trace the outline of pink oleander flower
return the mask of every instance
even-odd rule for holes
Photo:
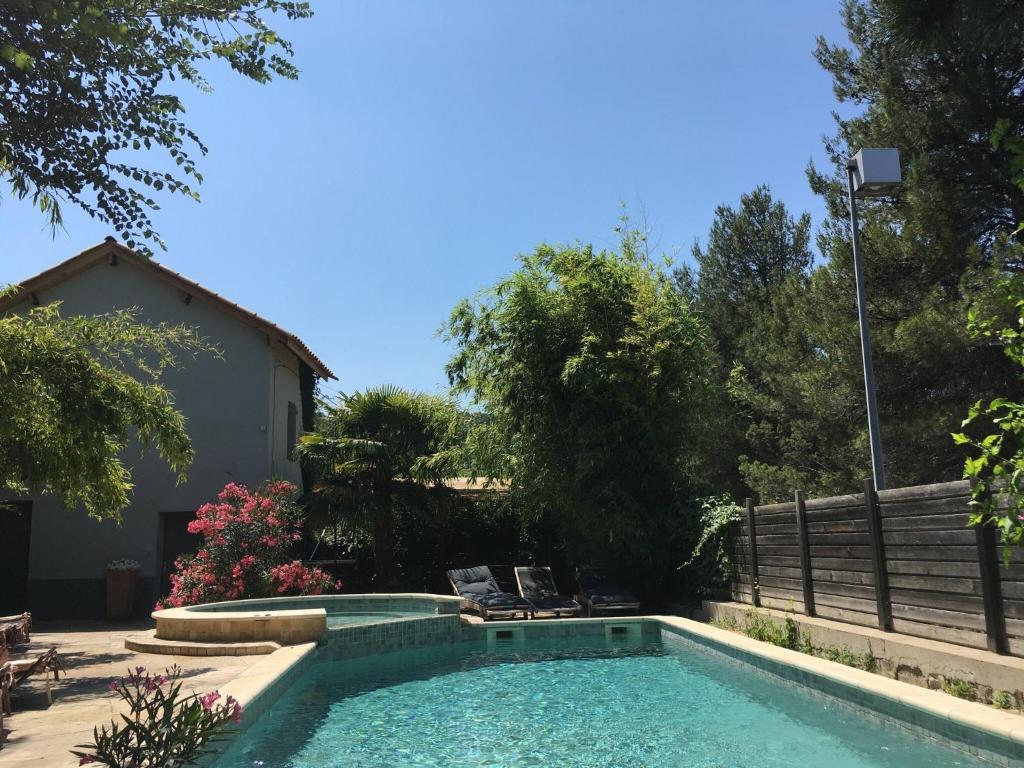
[[[204,710],[209,711],[213,708],[214,703],[221,697],[218,691],[214,691],[199,698],[200,702]]]
[[[82,756],[79,761],[79,766],[83,765],[95,763],[96,761],[95,757],[87,754]]]

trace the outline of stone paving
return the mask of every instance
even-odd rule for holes
[[[134,652],[124,647],[124,637],[152,628],[152,622],[116,626],[99,623],[49,624],[38,622],[32,633],[32,643],[15,649],[15,655],[23,651],[41,651],[56,645],[68,671],[53,686],[53,705],[48,707],[42,675],[36,677],[12,693],[12,715],[4,719],[5,741],[0,749],[0,766],[76,766],[78,761],[68,750],[91,739],[93,726],[110,722],[119,703],[107,689],[108,681],[139,665],[159,672],[175,663],[183,668],[184,688],[203,693],[223,687],[265,656],[228,656],[206,657],[160,655]]]

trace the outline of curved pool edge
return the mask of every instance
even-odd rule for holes
[[[389,618],[355,625],[361,627],[383,624],[399,624],[403,621],[442,615],[458,617],[461,599],[453,596],[418,593],[371,593],[366,594],[283,597],[211,603],[153,611],[151,615],[156,623],[155,638],[162,641],[198,643],[236,643],[275,642],[285,645],[322,641],[329,634],[349,627],[328,628],[327,615],[359,611],[400,613],[411,612],[416,615]]]
[[[1024,766],[1024,717],[862,670],[751,639],[746,636],[681,617],[650,615],[646,616],[555,619],[540,621],[507,621],[482,624],[462,623],[458,639],[488,642],[499,632],[522,631],[524,639],[595,636],[610,631],[613,626],[634,625],[644,634],[670,635],[705,647],[818,694],[835,698],[905,724],[908,729],[928,732],[935,741],[948,741],[955,749],[967,745],[997,758],[996,765]],[[349,657],[331,652],[342,644],[316,644],[282,648],[259,662],[246,674],[224,688],[247,708],[235,736],[243,732],[283,695],[306,667],[315,663]],[[442,617],[418,617],[415,621]]]

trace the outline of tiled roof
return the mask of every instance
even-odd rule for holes
[[[13,292],[0,301],[0,311],[32,294],[58,284],[73,275],[104,259],[120,259],[141,269],[148,270],[156,276],[179,287],[184,293],[195,299],[201,300],[278,339],[319,376],[328,379],[336,378],[330,370],[306,345],[298,336],[211,290],[151,259],[144,258],[125,245],[109,238],[104,242],[90,248],[18,284],[19,291]]]

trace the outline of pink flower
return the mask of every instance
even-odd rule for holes
[[[83,765],[95,763],[96,761],[95,757],[91,755],[86,754],[81,757],[79,761],[79,765]]]
[[[204,710],[210,711],[217,700],[221,698],[219,692],[215,691],[200,697],[200,702]]]

